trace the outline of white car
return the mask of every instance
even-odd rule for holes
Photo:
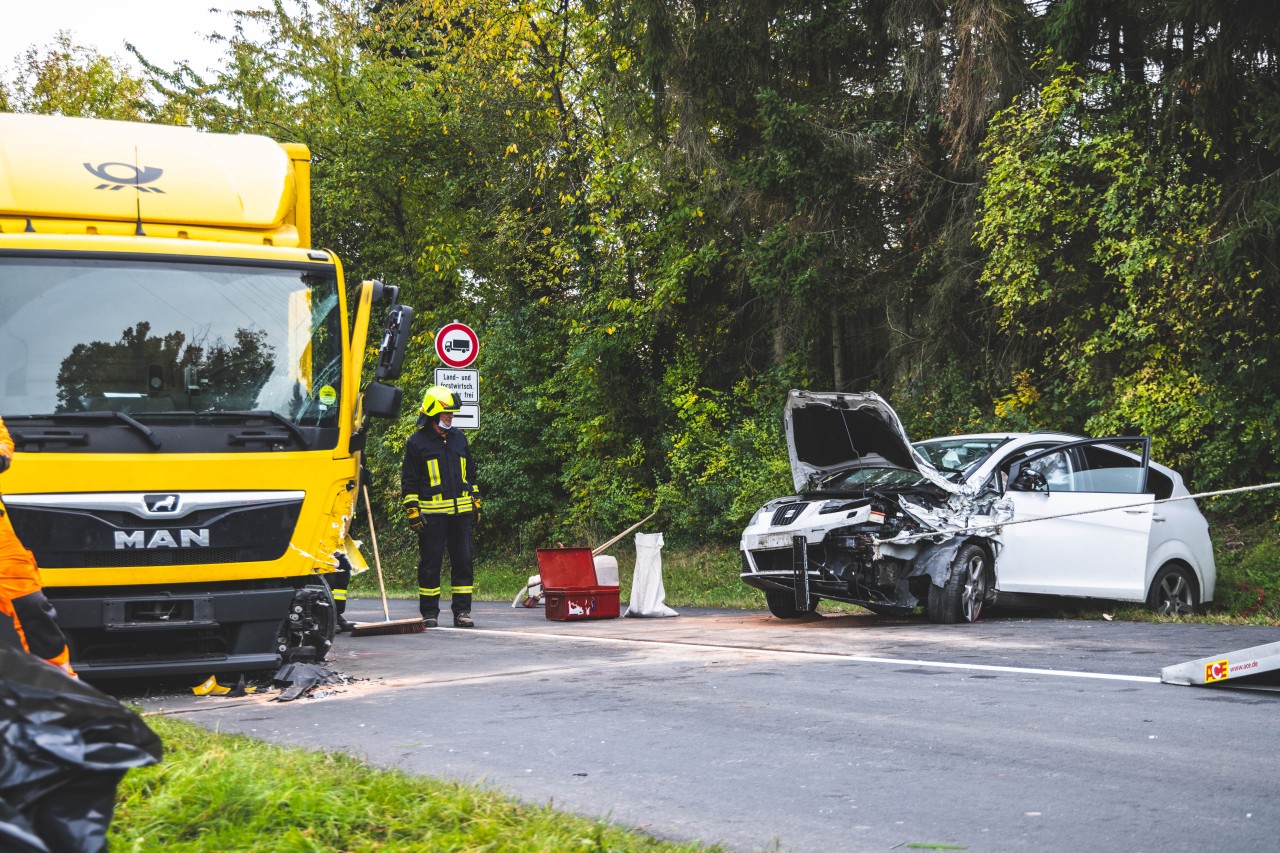
[[[1161,613],[1193,613],[1214,599],[1216,572],[1208,526],[1177,473],[1150,460],[1150,438],[1091,438],[1055,433],[995,433],[947,437],[911,444],[895,412],[878,394],[792,391],[785,406],[786,433],[796,495],[773,500],[757,511],[742,534],[743,582],[764,591],[772,614],[793,619],[813,611],[822,598],[859,604],[881,614],[908,614],[923,606],[931,622],[975,622],[988,604],[1035,604],[1048,595],[1145,603]]]

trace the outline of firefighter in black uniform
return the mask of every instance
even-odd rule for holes
[[[417,533],[420,552],[418,571],[420,611],[426,627],[436,627],[438,623],[442,560],[446,547],[450,556],[453,623],[455,627],[466,628],[475,627],[470,613],[473,589],[472,523],[480,504],[479,490],[475,484],[476,472],[469,459],[467,441],[461,430],[452,426],[453,417],[460,407],[449,388],[437,385],[429,388],[424,395],[416,430],[407,441],[401,475],[404,503],[410,527]]]

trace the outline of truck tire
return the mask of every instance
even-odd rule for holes
[[[282,663],[317,663],[323,661],[331,648],[337,627],[337,611],[332,595],[326,584],[308,585],[297,590],[290,606],[290,612],[283,621],[279,631],[278,642]]]

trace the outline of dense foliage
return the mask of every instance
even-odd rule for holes
[[[432,382],[431,330],[458,318],[480,332],[481,428],[471,439],[481,467],[491,542],[599,541],[659,508],[667,532],[729,541],[760,499],[791,488],[779,415],[786,388],[876,390],[891,399],[915,437],[1002,426],[1153,435],[1159,457],[1181,468],[1195,491],[1278,479],[1280,265],[1274,228],[1280,203],[1280,23],[1260,4],[1231,1],[966,0],[631,0],[379,0],[278,0],[267,10],[233,15],[224,68],[213,76],[143,63],[147,97],[122,100],[150,118],[305,142],[313,149],[316,241],[342,254],[350,281],[376,277],[398,285],[419,314],[404,384],[412,401]],[[411,413],[376,434],[369,456],[381,505],[394,508],[400,447],[413,422]],[[69,106],[41,98],[39,51],[0,91],[10,108],[70,112]],[[49,68],[119,85],[114,64],[64,45]],[[1260,517],[1274,510],[1276,498],[1252,496],[1235,507]]]

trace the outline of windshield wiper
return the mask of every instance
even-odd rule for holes
[[[55,420],[68,418],[82,420],[113,420],[122,422],[140,434],[156,450],[160,449],[161,441],[149,427],[124,412],[113,410],[103,410],[99,411],[73,412],[56,413],[48,417]]]
[[[306,449],[311,448],[311,441],[303,431],[290,419],[272,410],[224,410],[215,412],[207,411],[200,414],[223,416],[236,416],[248,418],[260,418],[273,420],[282,426]]]

